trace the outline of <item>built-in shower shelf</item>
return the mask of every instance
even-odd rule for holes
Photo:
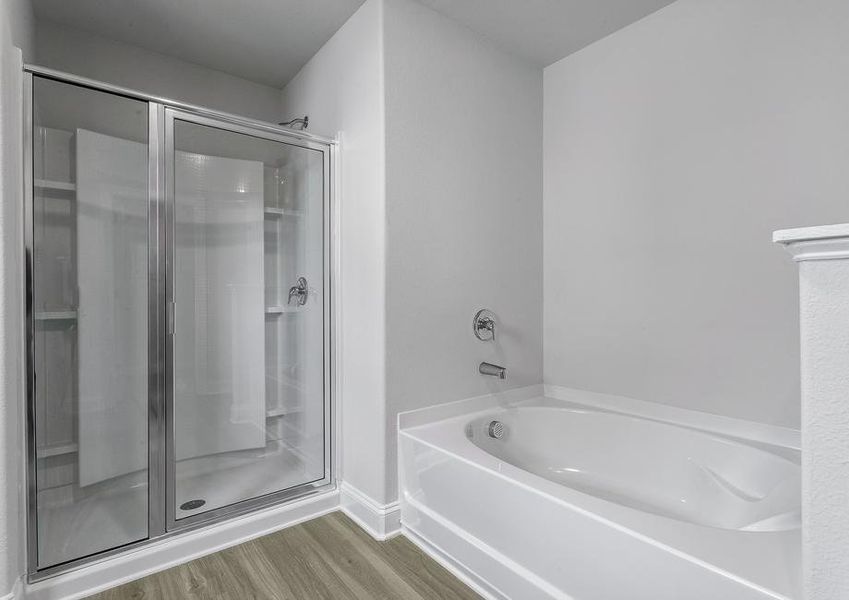
[[[33,182],[36,189],[45,189],[71,192],[76,191],[76,183],[41,179],[37,179]]]
[[[278,305],[276,306],[267,306],[265,311],[267,315],[277,315],[284,314],[297,313],[304,312],[305,307],[301,306],[294,306]]]
[[[264,210],[266,217],[274,218],[279,217],[302,217],[306,214],[302,211],[272,207],[265,207]]]
[[[78,315],[77,310],[67,310],[65,311],[44,311],[35,313],[35,321],[65,321],[76,320]]]
[[[37,450],[37,457],[41,459],[64,455],[73,454],[78,451],[78,444],[74,443],[44,447]]]
[[[299,407],[288,407],[284,408],[278,408],[268,409],[266,412],[266,418],[274,418],[302,412],[303,409]]]

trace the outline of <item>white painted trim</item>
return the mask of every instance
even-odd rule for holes
[[[396,536],[401,532],[400,518],[401,518],[400,504],[397,500],[387,504],[380,504],[366,494],[344,481],[341,486],[341,507],[342,511],[376,540],[383,541]]]
[[[824,260],[844,259],[849,258],[849,238],[833,238],[835,239],[809,240],[794,242],[781,242],[792,256],[793,260],[797,262]]]
[[[773,233],[773,241],[777,243],[788,243],[802,241],[818,240],[834,238],[849,238],[849,223],[836,224],[778,230]]]
[[[0,600],[20,600],[24,598],[23,591],[23,585],[22,580],[19,578],[15,580],[15,581],[10,591],[1,597],[0,596]]]
[[[155,542],[136,551],[129,552],[25,587],[25,600],[76,600],[192,560],[335,511],[339,509],[339,492],[335,490],[281,506],[275,507],[253,513],[230,521]]]
[[[9,517],[0,527],[0,562],[9,579],[2,584],[11,586],[3,593],[2,600],[22,598],[23,589],[22,578],[25,562],[25,547],[26,531],[23,521],[26,510],[25,491],[27,486],[22,483],[26,470],[24,397],[26,397],[25,356],[24,282],[25,274],[23,267],[24,229],[24,132],[25,128],[23,62],[21,49],[12,45],[11,40],[3,39],[0,54],[4,54],[0,68],[4,98],[0,100],[0,108],[7,118],[0,127],[1,146],[0,151],[0,167],[4,180],[0,195],[3,214],[0,218],[0,237],[3,241],[0,251],[0,278],[3,282],[0,310],[5,321],[0,327],[0,354],[4,363],[0,370],[0,387],[6,395],[0,402],[6,405],[0,420],[5,431],[0,434],[0,478],[4,482],[0,489],[0,503],[4,508],[4,517]],[[14,426],[6,428],[6,418]]]
[[[772,241],[783,244],[796,262],[816,260],[829,260],[849,258],[849,224],[830,225],[783,230],[774,232]]]
[[[333,358],[331,368],[333,390],[331,395],[333,420],[332,433],[333,464],[332,468],[333,476],[336,481],[343,481],[342,437],[343,409],[343,388],[342,384],[343,364],[343,330],[342,261],[342,216],[341,212],[342,200],[342,164],[343,134],[340,130],[336,136],[336,144],[331,147],[334,168],[333,175],[334,190],[331,196],[332,209],[332,246],[333,254],[331,267],[333,271],[332,284],[331,349]]]
[[[546,397],[577,404],[674,424],[746,440],[794,450],[801,449],[801,434],[799,430],[765,424],[653,402],[644,401],[622,396],[611,395],[547,384],[544,386]]]

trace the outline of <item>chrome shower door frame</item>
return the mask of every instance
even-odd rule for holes
[[[287,130],[273,124],[212,110],[37,66],[25,65],[23,76],[24,226],[23,245],[25,362],[24,371],[26,402],[23,418],[25,452],[27,569],[27,580],[32,583],[93,564],[187,531],[221,523],[239,515],[333,489],[336,464],[335,376],[333,314],[338,272],[338,248],[333,239],[336,184],[335,173],[338,149],[336,141],[300,131]],[[182,519],[175,519],[175,495],[173,407],[173,336],[169,331],[169,302],[173,302],[173,191],[174,143],[173,128],[175,118],[322,152],[323,162],[322,234],[323,270],[323,359],[324,477],[319,480]],[[34,270],[33,80],[36,76],[148,103],[148,346],[148,538],[45,568],[38,569],[36,401],[34,360],[35,318],[33,300]]]
[[[164,510],[164,454],[159,443],[164,429],[164,419],[162,386],[164,337],[161,333],[161,298],[164,294],[161,245],[164,241],[161,186],[162,170],[162,107],[143,95],[71,75],[26,65],[23,74],[24,87],[23,110],[24,191],[24,276],[25,379],[26,397],[24,432],[26,452],[26,534],[27,580],[32,583],[103,560],[118,554],[142,547],[165,533]],[[147,538],[48,567],[38,569],[36,400],[34,342],[35,336],[34,283],[34,179],[33,164],[34,142],[34,76],[97,91],[148,102],[148,490],[148,534]]]
[[[254,127],[225,117],[198,113],[178,108],[166,107],[164,116],[165,198],[166,247],[165,252],[165,301],[167,308],[167,334],[165,340],[165,364],[166,464],[166,527],[169,532],[181,531],[216,522],[316,492],[331,485],[333,481],[332,463],[331,344],[331,230],[331,146],[327,143],[306,139],[295,139],[286,132]],[[177,519],[176,512],[176,475],[174,389],[174,317],[175,295],[174,283],[175,259],[175,144],[175,121],[211,127],[221,131],[235,133],[321,152],[323,159],[322,227],[323,303],[323,341],[324,476],[320,479],[197,514]]]

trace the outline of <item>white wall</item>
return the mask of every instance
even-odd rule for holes
[[[385,11],[387,276],[387,385],[388,478],[393,494],[396,486],[396,421],[398,412],[542,382],[542,70],[500,51],[461,25],[411,0],[387,0]],[[481,343],[472,333],[472,316],[484,306],[498,314],[497,343]],[[477,366],[484,360],[508,367],[507,381],[479,375]]]
[[[0,4],[0,241],[0,346],[0,597],[8,595],[24,570],[24,548],[22,522],[22,486],[23,476],[21,455],[23,390],[22,379],[22,330],[21,319],[23,291],[21,244],[22,194],[22,60],[19,48],[29,57],[33,46],[33,16],[28,1],[16,0]]]
[[[36,29],[35,63],[40,65],[175,100],[267,121],[274,122],[279,115],[280,90],[133,46],[110,40],[40,19]]]
[[[386,488],[385,361],[385,285],[384,248],[385,226],[383,70],[383,47],[382,30],[383,0],[368,0],[305,66],[282,92],[283,118],[310,114],[310,131],[333,137],[340,131],[342,135],[341,188],[342,324],[337,330],[337,343],[341,344],[341,379],[339,403],[342,407],[344,480],[380,503],[390,494]]]
[[[283,91],[285,117],[309,113],[312,130],[326,134],[343,132],[342,175],[343,364],[342,389],[344,479],[381,506],[396,500],[396,422],[398,412],[541,381],[542,242],[541,143],[542,71],[496,50],[467,29],[410,0],[371,0],[354,16]],[[471,320],[475,311],[484,306],[494,309],[500,318],[498,344],[483,344],[472,337]],[[481,377],[476,368],[483,359],[508,366],[507,382]]]
[[[8,27],[8,39],[12,45],[20,49],[23,55],[23,61],[32,61],[34,54],[36,21],[30,0],[3,0],[0,10],[3,27]]]
[[[549,383],[618,394],[779,425],[799,427],[799,346],[795,268],[770,241],[770,232],[783,227],[844,221],[849,217],[849,35],[849,4],[842,0],[821,0],[814,5],[796,0],[681,0],[545,69],[544,149],[545,153],[545,381]]]

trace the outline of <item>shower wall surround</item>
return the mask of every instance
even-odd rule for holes
[[[176,191],[177,196],[185,199],[177,209],[176,260],[181,269],[176,278],[176,294],[182,300],[177,302],[175,320],[181,324],[181,331],[175,338],[175,420],[180,428],[175,451],[178,460],[219,453],[265,447],[266,383],[265,346],[256,342],[264,339],[266,289],[264,271],[263,166],[262,162],[178,151],[175,156],[176,177],[180,186]],[[243,190],[236,204],[226,194],[202,192],[227,189],[235,184]],[[237,240],[241,240],[239,253],[233,253],[230,246]],[[236,224],[236,229],[230,232],[222,226],[227,223]],[[229,412],[235,413],[233,419],[221,418]],[[197,236],[203,236],[205,242],[198,245]],[[270,290],[280,293],[276,286],[268,286]],[[280,305],[276,298],[270,305]]]
[[[78,441],[78,468],[81,487],[146,469],[148,445],[147,294],[148,264],[147,231],[147,144],[79,129],[74,133],[44,128],[45,170],[52,171],[62,164],[75,166],[75,173],[52,172],[37,174],[41,180],[76,182],[76,202],[44,199],[44,210],[63,213],[52,218],[51,231],[41,242],[44,252],[59,262],[37,285],[52,281],[62,286],[60,292],[44,290],[48,307],[61,312],[77,305],[76,327],[52,327],[63,344],[45,343],[45,350],[76,357],[76,361],[55,356],[45,362],[43,373],[52,376],[52,366],[60,361],[62,372],[54,385],[40,389],[44,413],[60,428],[75,427],[73,415],[79,410],[78,431],[44,443],[53,450]],[[108,412],[99,408],[117,396],[124,399]],[[61,398],[60,411],[48,398],[57,392]],[[62,239],[66,248],[43,248]],[[47,142],[61,139],[62,145]],[[55,160],[61,151],[64,161]],[[70,223],[75,223],[76,231],[71,231]],[[73,323],[70,313],[66,325]],[[114,219],[115,212],[124,218]]]

